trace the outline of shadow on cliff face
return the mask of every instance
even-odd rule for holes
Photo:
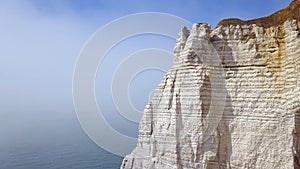
[[[297,112],[296,110],[295,119],[295,124],[294,137],[293,135],[294,139],[294,147],[293,145],[294,151],[294,168],[300,169],[300,141],[299,143],[300,137],[300,108]]]
[[[226,95],[226,102],[224,112],[219,124],[216,130],[213,135],[202,144],[198,146],[198,152],[200,152],[205,156],[201,157],[200,157],[196,160],[203,164],[204,165],[200,167],[207,169],[216,168],[228,169],[231,168],[230,164],[230,160],[232,151],[232,147],[231,134],[229,127],[230,122],[233,118],[233,110],[231,102],[231,98],[229,96],[227,92]],[[202,158],[202,161],[199,159]]]
[[[225,86],[226,97],[226,101],[224,111],[221,119],[216,131],[213,136],[206,140],[203,144],[199,146],[200,151],[204,154],[209,154],[213,150],[216,155],[209,157],[208,162],[203,162],[207,164],[207,166],[202,166],[205,168],[231,168],[230,161],[231,156],[232,152],[232,141],[230,127],[229,129],[230,121],[234,119],[233,112],[232,101]],[[226,79],[230,78],[230,74],[234,74],[237,70],[235,67],[236,63],[233,58],[232,49],[228,46],[227,42],[215,36],[210,39],[218,54],[221,60],[225,73],[225,85],[226,83]],[[203,99],[203,105],[202,110],[206,110],[210,105],[210,101]],[[205,93],[205,89],[209,88],[210,82],[205,86],[203,86],[203,91],[202,88],[200,92]],[[208,112],[204,112],[204,119]]]
[[[225,72],[232,71],[236,72],[237,70],[236,68],[237,64],[233,57],[233,55],[232,48],[228,45],[227,41],[224,40],[220,38],[215,35],[214,36],[210,38],[210,40],[215,48],[222,62],[222,65],[225,71]],[[228,78],[227,75],[226,78]]]

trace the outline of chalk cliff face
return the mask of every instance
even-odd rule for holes
[[[195,168],[199,169],[230,168],[300,168],[300,29],[300,1],[296,0],[289,7],[268,17],[250,21],[243,21],[236,19],[224,20],[213,30],[206,24],[194,24],[191,30],[183,28],[178,37],[175,48],[174,66],[170,69],[157,89],[152,99],[146,107],[140,124],[138,145],[130,155],[126,156],[121,167],[127,169],[131,168],[138,169],[150,168],[165,169],[188,169]]]

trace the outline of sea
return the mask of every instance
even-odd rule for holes
[[[12,114],[1,114],[0,125],[0,169],[115,169],[120,168],[123,157],[118,156],[104,150],[95,144],[84,132],[75,116],[71,118],[57,115],[49,117],[48,118],[43,115],[32,115],[31,117],[11,115]]]

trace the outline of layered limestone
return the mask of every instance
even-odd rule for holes
[[[157,88],[152,99],[146,107],[139,128],[139,138],[137,146],[130,155],[126,156],[121,167],[125,169],[145,169],[149,168],[166,169],[194,169],[243,168],[276,168],[281,169],[300,168],[300,38],[299,1],[294,1],[289,7],[270,16],[273,22],[268,23],[268,17],[253,21],[227,20],[223,21],[213,30],[206,24],[194,24],[191,30],[183,28],[178,37],[174,51],[175,57],[173,66],[167,73]],[[275,17],[284,18],[274,22]]]

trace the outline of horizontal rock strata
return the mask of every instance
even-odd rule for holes
[[[174,51],[175,55],[174,66],[170,69],[157,89],[152,99],[146,107],[140,124],[138,145],[130,155],[126,156],[121,167],[125,169],[133,168],[138,169],[150,168],[165,169],[193,169],[242,168],[281,169],[300,168],[300,38],[299,1],[294,1],[289,7],[268,17],[251,21],[231,20],[222,21],[213,31],[207,24],[194,24],[191,30],[183,28],[178,37]],[[279,18],[276,22],[274,18]]]

